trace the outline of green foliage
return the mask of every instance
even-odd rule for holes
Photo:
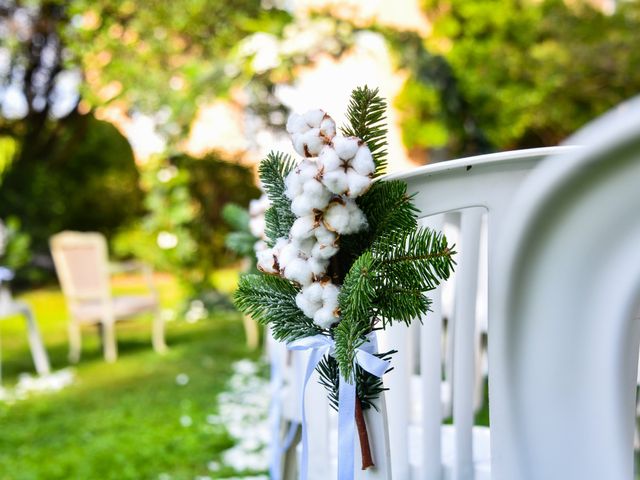
[[[428,38],[423,39],[414,34],[386,31],[398,56],[399,66],[410,71],[410,76],[396,102],[400,114],[405,144],[410,147],[438,149],[444,147],[448,158],[497,150],[555,145],[589,121],[640,91],[640,50],[636,47],[640,42],[640,2],[616,2],[615,12],[605,12],[597,2],[568,2],[561,0],[526,2],[515,0],[424,0],[423,5],[433,29]]]
[[[383,380],[368,373],[361,367],[357,365],[354,371],[357,392],[363,409],[376,408],[374,401],[380,394],[388,389],[384,387]],[[338,363],[334,357],[325,355],[318,365],[317,370],[319,374],[319,383],[327,389],[331,406],[337,411],[338,410],[339,394],[340,369]],[[394,354],[398,351],[392,350],[387,352],[373,354],[377,357],[389,362]],[[393,370],[392,366],[387,372]]]
[[[139,175],[129,143],[112,124],[95,119],[91,115],[70,120],[64,126],[60,126],[60,142],[53,145],[47,156],[38,158],[22,157],[14,162],[5,172],[0,184],[0,218],[14,216],[20,219],[22,230],[32,238],[31,247],[36,255],[48,255],[48,241],[50,236],[66,229],[88,231],[98,231],[110,236],[139,216],[143,210],[143,196],[139,184]],[[46,273],[42,269],[26,268],[19,272],[18,280],[38,280]]]
[[[378,88],[372,90],[367,86],[356,88],[352,93],[347,112],[348,125],[342,127],[342,133],[346,136],[354,136],[359,138],[367,144],[373,156],[376,166],[376,177],[383,174],[387,164],[386,136],[387,132],[385,120],[386,103],[384,99],[380,97]]]
[[[248,210],[234,203],[227,203],[222,210],[222,217],[228,225],[236,231],[241,232],[250,233],[249,225],[250,217]]]
[[[262,324],[271,326],[275,340],[290,341],[300,338],[318,334],[323,331],[300,311],[295,302],[295,295],[300,291],[288,281],[279,277],[264,274],[258,275],[247,274],[241,277],[234,299],[236,305],[240,311]]]
[[[210,318],[190,324],[180,317],[167,324],[167,341],[170,347],[167,355],[157,355],[150,346],[151,316],[144,316],[118,328],[119,357],[116,363],[104,363],[98,333],[93,328],[83,332],[83,359],[72,368],[76,381],[59,392],[36,394],[12,404],[0,400],[2,431],[0,438],[0,478],[63,480],[79,479],[124,480],[157,479],[163,473],[174,479],[189,479],[212,474],[207,468],[207,462],[218,461],[222,466],[215,476],[231,477],[241,475],[225,464],[222,454],[234,444],[221,416],[214,423],[209,417],[219,413],[216,396],[230,388],[227,384],[234,362],[248,358],[256,360],[259,355],[246,349],[240,316],[236,313],[214,313]],[[68,367],[67,311],[62,293],[58,289],[47,288],[28,292],[19,298],[32,308],[54,371]],[[10,391],[25,371],[35,375],[23,318],[14,316],[2,320],[2,347],[3,387]],[[162,276],[158,284],[163,309],[176,309],[185,297],[172,277]],[[118,277],[114,285],[116,295],[144,292],[144,284],[135,277]],[[177,385],[176,376],[187,373],[189,381],[187,385]],[[187,415],[194,421],[191,427],[181,426],[180,418]]]
[[[287,236],[295,219],[295,217],[291,211],[291,202],[284,194],[285,188],[284,179],[295,167],[295,161],[285,154],[278,152],[270,152],[265,160],[261,162],[259,169],[260,178],[271,205],[265,214],[266,228],[265,232],[268,238],[271,247],[278,238]]]
[[[370,252],[366,250],[355,262],[351,267],[345,278],[338,298],[340,310],[340,321],[333,331],[335,340],[335,357],[345,378],[351,380],[356,348],[360,347],[365,340],[365,335],[372,330],[372,320],[375,314],[374,303],[377,294],[374,276],[374,259]]]
[[[120,233],[114,243],[115,253],[120,256],[134,256],[145,260],[161,270],[175,273],[183,280],[197,290],[206,290],[210,288],[210,275],[213,270],[229,261],[226,249],[225,238],[229,228],[223,218],[223,206],[229,202],[247,206],[249,201],[259,195],[259,191],[255,188],[251,171],[245,167],[225,160],[215,153],[198,159],[184,155],[174,156],[168,159],[158,158],[144,166],[143,183],[147,191],[145,202],[147,213],[140,223]],[[238,239],[243,245],[246,238]]]
[[[13,271],[18,270],[27,264],[31,258],[30,246],[31,242],[30,236],[21,230],[21,225],[19,219],[15,217],[10,217],[4,220],[3,232],[0,235],[4,235],[4,252],[0,247],[0,265],[8,268]]]

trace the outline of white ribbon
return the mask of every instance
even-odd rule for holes
[[[339,394],[338,433],[338,480],[353,480],[354,476],[355,432],[355,402],[358,401],[356,397],[356,383],[349,383],[344,377],[340,375]],[[375,333],[371,332],[367,337],[367,341],[357,348],[354,363],[354,377],[355,375],[355,364],[359,365],[366,371],[380,379],[389,367],[389,362],[373,355],[377,350],[377,343]]]
[[[355,383],[349,383],[344,377],[340,376],[339,388],[338,423],[338,480],[352,480],[354,476],[355,430],[355,415],[356,387]],[[292,350],[312,350],[307,366],[301,398],[302,406],[302,455],[300,471],[300,480],[306,480],[308,472],[308,443],[306,430],[305,399],[306,385],[313,372],[324,355],[333,353],[336,346],[332,338],[322,335],[302,338],[288,344],[288,348]],[[367,336],[367,340],[357,349],[353,365],[359,365],[366,371],[380,378],[389,367],[389,362],[381,359],[372,354],[377,350],[376,334],[372,332]]]
[[[270,350],[270,373],[271,403],[269,413],[269,421],[271,429],[271,458],[269,471],[270,473],[270,478],[278,480],[281,478],[281,456],[282,452],[280,427],[282,416],[282,403],[281,392],[283,385],[282,360],[280,347],[273,338],[270,338],[269,346]]]
[[[332,354],[336,343],[330,337],[318,334],[319,335],[301,338],[289,343],[286,347],[291,350],[298,351],[312,350],[308,361],[301,393],[302,439],[302,455],[300,469],[300,480],[306,480],[308,473],[308,444],[306,419],[305,404],[305,394],[308,381],[322,358],[327,354]]]

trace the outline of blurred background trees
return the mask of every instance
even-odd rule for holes
[[[289,108],[297,106],[290,93],[313,68],[330,70],[338,59],[348,59],[364,45],[370,56],[379,55],[381,46],[389,50],[400,87],[388,94],[401,140],[400,155],[419,163],[499,150],[556,144],[585,122],[640,91],[640,1],[584,2],[505,0],[415,0],[415,11],[426,19],[422,29],[368,13],[373,7],[365,2],[222,0],[169,2],[102,0],[0,0],[0,218],[16,216],[24,233],[30,237],[31,263],[19,272],[19,281],[33,282],[48,278],[48,236],[63,229],[98,230],[108,235],[117,256],[141,256],[160,269],[178,273],[188,284],[205,285],[212,270],[232,260],[222,242],[228,228],[221,219],[221,209],[229,200],[243,206],[258,195],[251,168],[266,146],[277,142]],[[333,73],[332,84],[319,82],[298,94],[300,106],[310,99],[326,105],[340,86],[354,79]],[[193,138],[207,108],[214,112],[218,126],[204,125],[204,147],[195,148]],[[235,148],[226,127],[234,123],[242,138]],[[366,79],[374,86],[381,82],[382,73]],[[220,136],[217,147],[207,140]]]

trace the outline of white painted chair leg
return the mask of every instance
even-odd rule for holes
[[[32,312],[28,305],[21,302],[17,304],[19,310],[25,318],[27,325],[29,343],[36,370],[39,375],[46,375],[50,373],[50,363],[40,335],[38,327]]]
[[[71,318],[68,325],[69,337],[69,354],[68,358],[71,363],[76,363],[80,360],[81,352],[81,331],[79,323],[75,319]]]
[[[115,362],[117,359],[117,346],[115,334],[115,325],[113,320],[104,320],[101,325],[103,334],[102,339],[103,343],[104,357],[107,362]]]
[[[154,350],[158,353],[163,353],[167,350],[167,346],[165,340],[165,323],[160,313],[159,309],[154,310],[154,315],[152,329],[152,343]]]

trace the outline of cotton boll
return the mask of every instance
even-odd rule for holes
[[[294,171],[296,172],[300,179],[303,184],[310,179],[314,178],[319,176],[319,166],[313,161],[306,159],[298,164]]]
[[[329,145],[325,145],[322,149],[318,157],[317,163],[318,163],[325,174],[341,167],[342,165],[342,161],[338,155],[335,149]]]
[[[340,290],[335,284],[328,282],[323,285],[322,292],[322,300],[324,308],[330,308],[334,310],[338,308],[338,297]]]
[[[320,109],[308,110],[304,115],[304,119],[307,125],[311,127],[320,127],[321,123],[326,115],[324,111]]]
[[[316,210],[323,210],[328,204],[332,196],[331,192],[324,187],[324,185],[314,178],[312,178],[304,183],[302,194],[294,198],[291,206],[291,210],[295,215],[299,217],[311,214]]]
[[[295,220],[291,228],[290,233],[293,239],[305,239],[311,237],[314,233],[314,229],[316,225],[315,215],[306,215]]]
[[[292,242],[288,242],[280,251],[278,257],[279,265],[281,269],[286,267],[295,259],[300,257],[300,252],[297,246]]]
[[[314,301],[306,292],[305,294],[305,289],[311,287],[316,284],[312,284],[308,287],[305,287],[297,294],[295,300],[298,307],[303,313],[306,316],[313,319],[316,312],[321,308],[322,304],[320,299]]]
[[[327,329],[331,327],[334,323],[338,322],[339,318],[335,314],[335,310],[325,307],[320,309],[314,314],[313,319],[314,323],[323,329]]]
[[[300,174],[293,170],[286,176],[284,180],[285,186],[285,191],[284,193],[287,198],[293,199],[302,194],[302,187],[304,181]]]
[[[266,242],[262,240],[258,240],[254,245],[254,250],[256,253],[260,252],[269,248]]]
[[[328,260],[315,257],[311,256],[307,261],[308,266],[310,269],[314,277],[318,278],[323,277],[326,273],[327,268],[329,263]]]
[[[329,116],[325,114],[325,115],[320,125],[320,131],[321,135],[328,139],[332,139],[336,134],[336,125],[334,120]]]
[[[318,243],[326,245],[334,245],[337,239],[337,235],[333,232],[329,230],[323,225],[319,225],[314,231],[314,235]]]
[[[294,134],[303,133],[310,128],[305,120],[304,116],[296,113],[294,113],[289,116],[286,126],[286,129],[289,134]]]
[[[369,176],[363,176],[353,169],[349,169],[346,174],[348,187],[347,196],[350,198],[355,198],[360,196],[366,192],[370,188],[372,181]]]
[[[269,208],[270,204],[267,196],[264,194],[258,199],[254,199],[250,201],[249,206],[249,213],[252,217],[261,215]]]
[[[304,286],[310,284],[312,281],[313,274],[311,268],[307,261],[301,258],[295,258],[283,269],[283,276],[288,279],[298,283]]]
[[[258,269],[265,273],[276,274],[278,273],[278,264],[272,249],[267,248],[267,249],[260,251],[256,251],[257,265]]]
[[[259,238],[263,237],[266,225],[264,215],[254,217],[249,220],[249,228],[253,236]]]
[[[322,180],[323,184],[325,185],[328,190],[335,194],[340,195],[344,194],[349,189],[347,175],[343,169],[337,169],[324,174]]]
[[[339,250],[337,246],[333,244],[325,244],[318,242],[314,245],[311,253],[314,258],[325,259],[329,259],[335,255]]]
[[[325,140],[320,134],[320,128],[314,128],[302,134],[303,152],[300,154],[306,157],[316,157],[320,152],[325,144]]]
[[[371,153],[368,147],[363,144],[358,149],[355,156],[351,162],[351,165],[354,170],[361,175],[368,176],[372,175],[375,170],[375,164]]]
[[[328,230],[341,234],[346,233],[350,230],[350,215],[346,203],[337,201],[331,203],[324,213],[323,218],[324,224]]]
[[[318,282],[315,282],[302,289],[302,294],[303,292],[305,296],[310,302],[318,303],[318,310],[322,306],[321,304],[322,302],[324,289],[322,283]]]
[[[304,258],[308,258],[312,255],[312,251],[314,247],[317,242],[314,237],[309,237],[311,238],[301,239],[294,238],[290,241],[295,245],[299,252],[299,255]]]
[[[348,137],[336,136],[333,140],[333,144],[336,151],[339,157],[343,160],[348,160],[352,159],[355,155],[358,149],[360,144],[360,140],[356,137]]]
[[[345,204],[348,212],[349,218],[349,225],[345,232],[343,232],[347,234],[356,233],[360,231],[365,230],[368,226],[367,218],[362,211],[353,200],[347,200]]]

